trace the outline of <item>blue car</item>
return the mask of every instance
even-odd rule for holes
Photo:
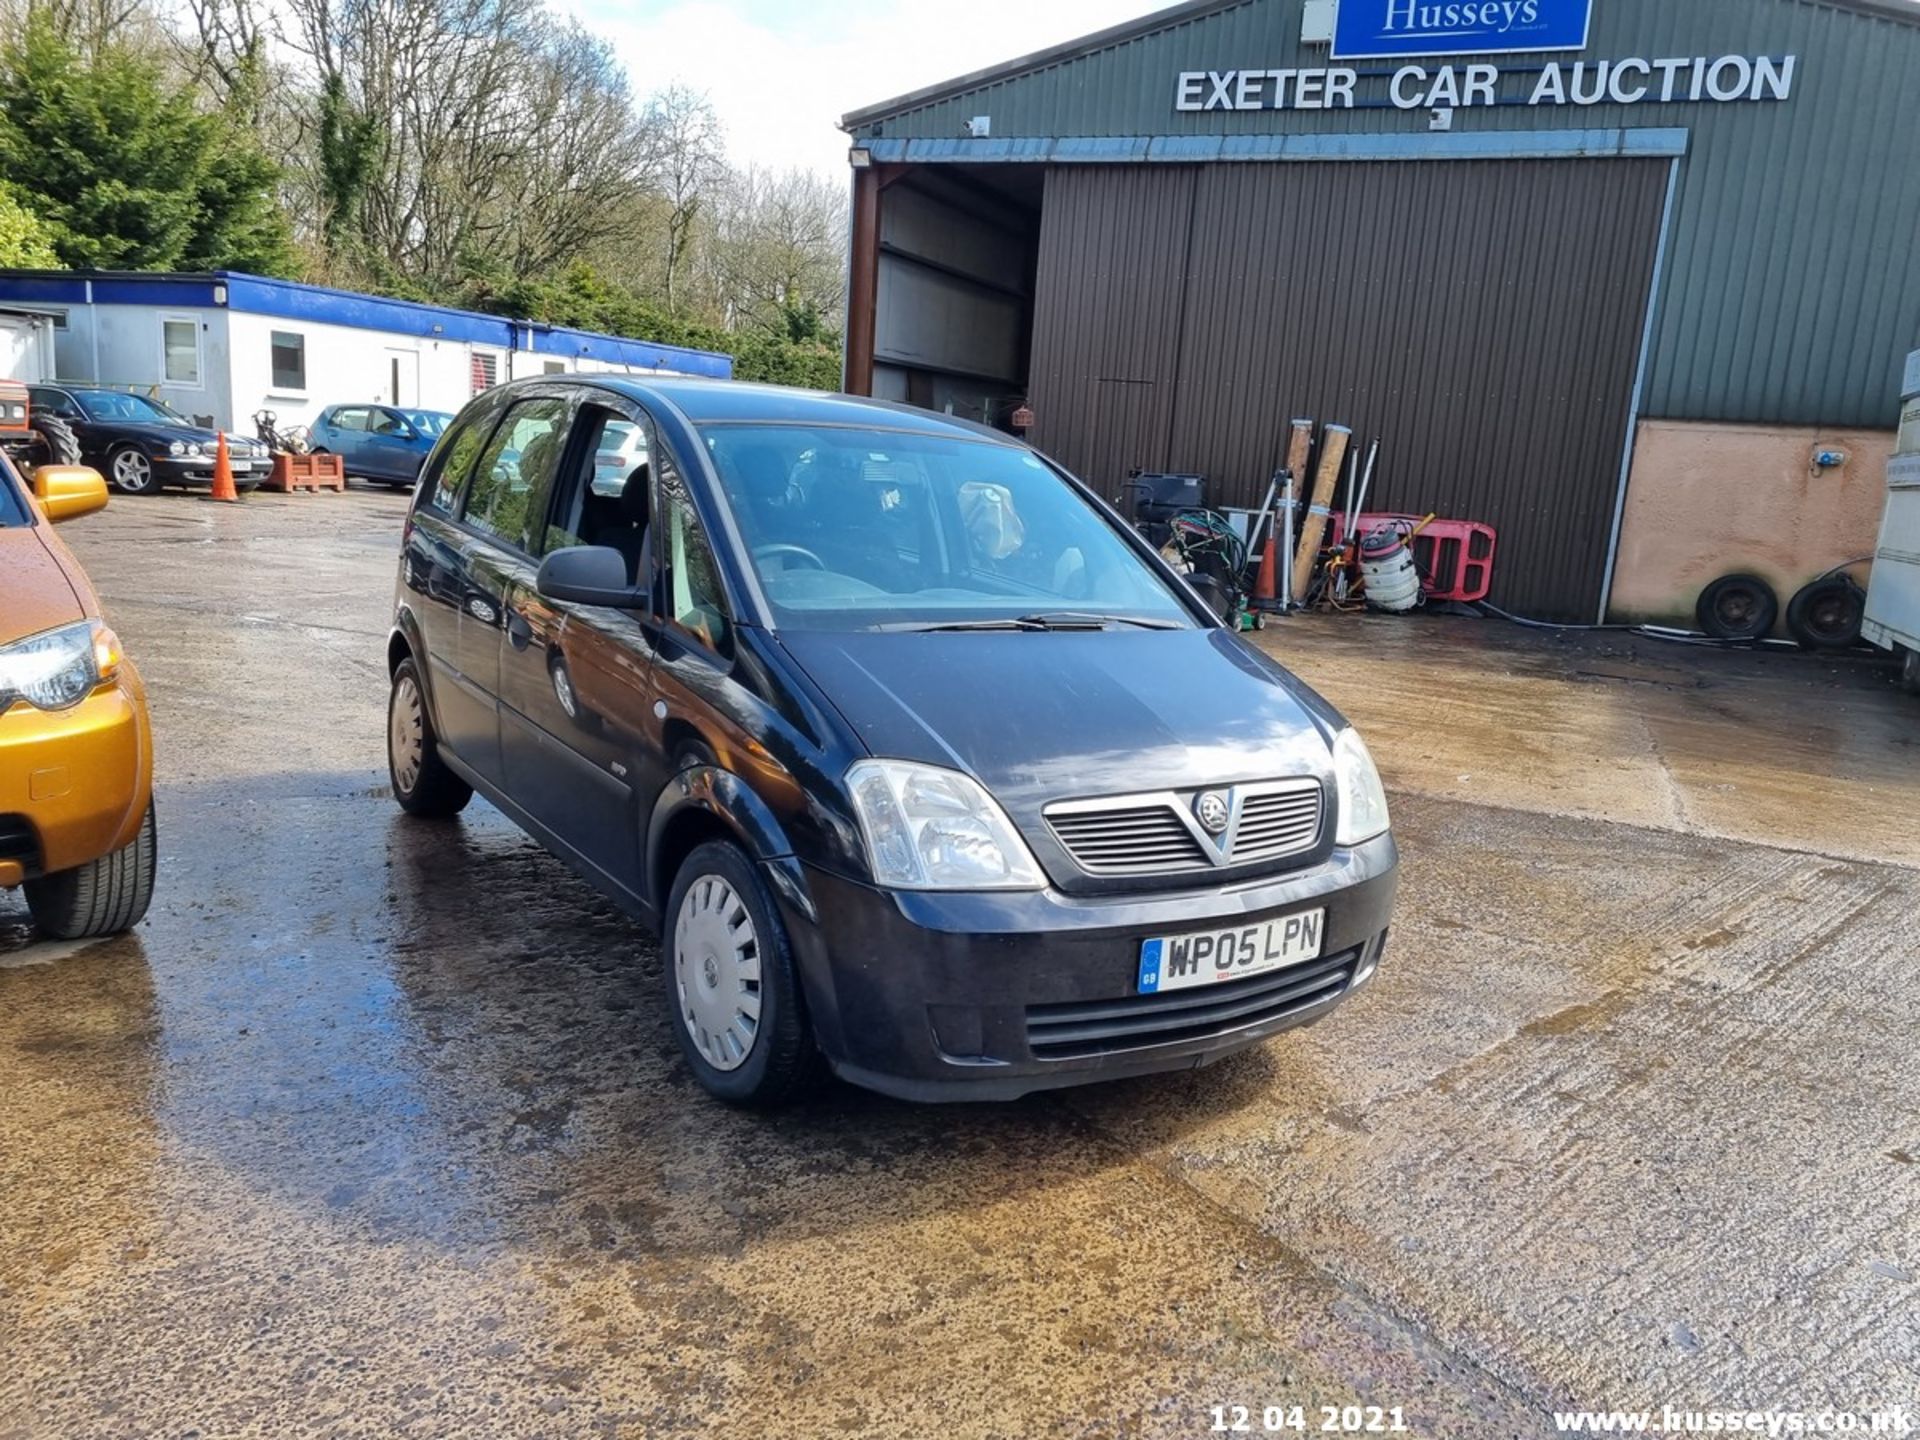
[[[433,446],[453,416],[444,412],[400,408],[374,404],[335,405],[323,410],[311,428],[312,452],[340,454],[347,474],[386,484],[411,487]]]

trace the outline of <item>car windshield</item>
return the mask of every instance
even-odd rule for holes
[[[185,426],[190,423],[163,403],[140,395],[110,391],[75,391],[75,399],[88,418],[98,422],[114,421]]]
[[[430,437],[438,437],[454,417],[444,412],[422,411],[405,412],[409,422],[424,435]]]
[[[1190,626],[1191,615],[1142,558],[1068,483],[1028,449],[985,440],[830,427],[714,424],[701,430],[761,586],[781,625],[796,629],[864,629],[1030,622],[1036,617],[1060,618],[1068,623],[1131,622],[1169,628]]]

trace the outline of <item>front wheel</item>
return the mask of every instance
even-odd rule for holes
[[[102,937],[129,930],[145,916],[152,898],[156,868],[157,830],[154,805],[151,800],[136,838],[120,850],[81,865],[27,882],[24,888],[29,909],[38,927],[51,937],[66,940]]]
[[[1920,651],[1908,649],[1903,652],[1901,683],[1903,688],[1908,694],[1920,696]]]
[[[810,1087],[818,1072],[818,1059],[787,936],[756,865],[737,845],[715,840],[698,846],[679,868],[666,909],[664,977],[675,1036],[694,1075],[708,1092],[729,1103],[770,1108],[796,1099]]]
[[[116,489],[126,494],[134,495],[154,493],[159,487],[151,459],[136,447],[124,446],[112,453],[109,465],[110,477]]]
[[[473,790],[440,756],[415,662],[411,657],[403,660],[394,673],[389,704],[388,753],[390,777],[395,800],[407,813],[425,818],[447,819],[463,810],[472,798]]]

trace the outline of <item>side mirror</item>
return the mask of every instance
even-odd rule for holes
[[[86,466],[44,465],[34,470],[30,483],[50,522],[58,523],[100,510],[108,504],[108,492],[105,480],[98,471]]]
[[[556,601],[628,609],[637,608],[644,603],[644,592],[629,583],[627,561],[617,549],[601,546],[574,546],[555,551],[544,559],[537,574],[536,590],[542,597]]]

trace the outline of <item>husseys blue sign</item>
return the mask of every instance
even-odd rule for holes
[[[1338,0],[1333,59],[1350,59],[1582,50],[1587,46],[1592,0]]]

